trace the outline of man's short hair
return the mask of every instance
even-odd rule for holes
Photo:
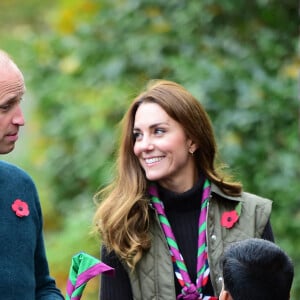
[[[223,271],[224,289],[230,293],[231,297],[235,300],[288,300],[290,295],[291,288],[294,275],[294,269],[292,261],[284,251],[274,243],[263,239],[251,238],[231,244],[225,251],[221,260],[221,264]]]

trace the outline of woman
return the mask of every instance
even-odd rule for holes
[[[269,220],[271,212],[271,201],[242,191],[242,186],[236,182],[231,182],[218,172],[215,165],[216,145],[211,123],[204,109],[190,93],[177,83],[161,80],[152,83],[147,90],[135,98],[123,119],[116,178],[113,183],[96,195],[102,200],[95,215],[95,223],[103,242],[101,260],[116,269],[116,276],[112,278],[102,275],[100,294],[100,300],[155,299],[163,300],[186,299],[217,299],[222,287],[222,274],[219,264],[219,260],[225,246],[231,242],[251,237],[262,237],[273,241],[273,235]]]

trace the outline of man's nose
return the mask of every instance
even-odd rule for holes
[[[25,119],[23,113],[23,112],[20,105],[18,105],[15,110],[14,115],[12,120],[13,124],[20,126],[26,125],[25,124]]]

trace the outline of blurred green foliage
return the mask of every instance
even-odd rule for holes
[[[1,47],[9,52],[23,69],[26,78],[32,113],[27,123],[30,130],[25,156],[21,164],[33,175],[38,185],[45,210],[45,219],[47,243],[52,272],[63,290],[72,254],[82,249],[98,256],[99,242],[89,235],[94,208],[92,198],[96,190],[111,180],[117,137],[117,125],[131,100],[145,85],[149,79],[162,78],[173,80],[182,84],[203,103],[212,119],[219,147],[220,155],[248,191],[273,199],[272,223],[277,243],[291,255],[295,263],[296,273],[291,300],[300,297],[299,252],[300,209],[299,114],[298,79],[300,60],[298,49],[298,3],[291,0],[218,1],[214,0],[165,1],[155,0],[109,0],[15,1],[3,0],[0,5],[1,32]],[[96,299],[96,290],[87,295],[92,299]]]

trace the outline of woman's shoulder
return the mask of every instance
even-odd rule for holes
[[[273,202],[270,199],[242,190],[241,194],[237,196],[230,196],[221,191],[219,187],[214,184],[212,184],[212,193],[216,195],[218,197],[223,199],[236,201],[240,202],[246,202],[250,201],[250,202],[259,204],[260,203],[266,203],[270,204]]]
[[[258,203],[267,204],[272,204],[272,200],[269,199],[252,193],[246,192],[243,191],[241,195],[241,199],[244,201],[254,201]]]

